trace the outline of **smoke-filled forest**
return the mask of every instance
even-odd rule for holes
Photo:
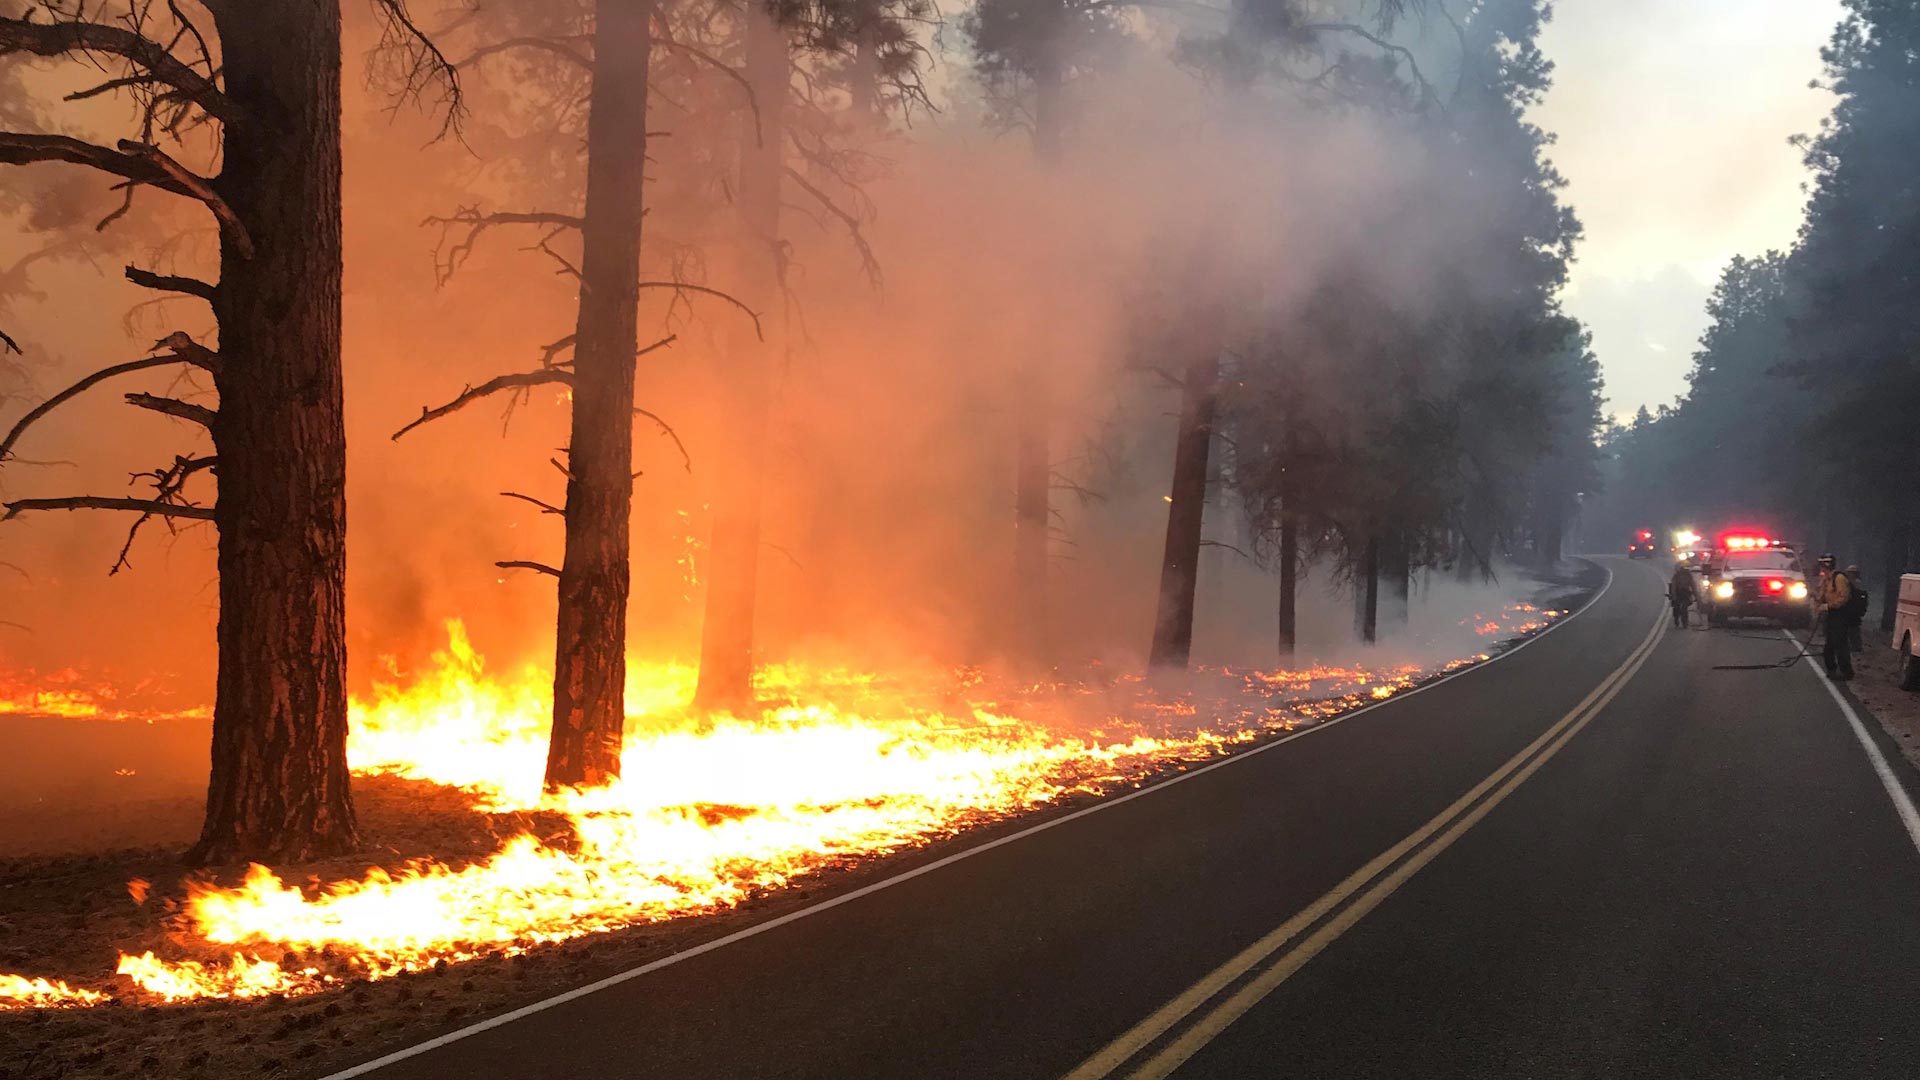
[[[74,923],[77,945],[0,953],[0,1010],[356,995],[468,964],[486,989],[557,943],[728,911],[974,828],[1132,787],[1480,662],[1559,617],[1569,525],[1600,482],[1601,384],[1588,336],[1559,300],[1581,230],[1530,110],[1552,89],[1542,0],[984,0],[945,11],[924,0],[288,0],[0,0],[0,716],[18,740],[10,853],[65,858],[75,842],[136,852],[91,871],[118,906]],[[200,1062],[167,1048],[154,1069],[265,1069],[245,1045]],[[1780,265],[1765,259],[1722,290],[1731,320]],[[1809,227],[1806,255],[1848,248]]]
[[[1920,566],[1915,513],[1916,461],[1920,461],[1920,322],[1915,250],[1920,225],[1912,179],[1920,136],[1920,111],[1911,75],[1920,17],[1907,3],[1853,3],[1823,52],[1824,84],[1838,99],[1824,126],[1795,140],[1810,174],[1804,217],[1791,248],[1738,256],[1725,268],[1708,305],[1709,326],[1695,352],[1686,395],[1605,431],[1607,494],[1589,513],[1596,548],[1635,529],[1750,524],[1805,542],[1866,569],[1879,629],[1892,631],[1901,574]]]

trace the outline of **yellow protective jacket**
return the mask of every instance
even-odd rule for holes
[[[1825,576],[1821,583],[1817,600],[1822,610],[1829,611],[1839,610],[1845,606],[1851,598],[1852,586],[1845,572],[1837,570]]]

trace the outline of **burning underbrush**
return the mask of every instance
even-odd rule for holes
[[[1461,624],[1483,651],[1374,668],[1319,666],[1280,671],[1205,670],[1175,689],[1095,668],[1047,683],[1015,683],[973,668],[890,676],[790,665],[760,672],[758,716],[697,715],[688,709],[695,673],[674,665],[631,665],[622,781],[608,789],[542,793],[548,687],[542,670],[492,673],[456,624],[428,670],[395,677],[353,704],[350,758],[365,784],[398,783],[440,792],[492,826],[486,848],[292,880],[256,865],[241,880],[187,879],[162,899],[141,879],[128,886],[133,904],[163,904],[164,935],[123,943],[112,971],[30,965],[36,974],[0,975],[0,1010],[295,996],[483,958],[497,960],[587,935],[727,910],[822,874],[1081,797],[1104,795],[1408,689],[1485,657],[1497,646],[1542,628],[1561,613],[1521,604]]]

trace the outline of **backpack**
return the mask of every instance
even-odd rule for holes
[[[1850,596],[1840,610],[1843,617],[1856,622],[1863,620],[1867,613],[1870,601],[1869,592],[1849,575]]]

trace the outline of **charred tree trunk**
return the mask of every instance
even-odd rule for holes
[[[190,860],[201,862],[305,860],[345,852],[358,843],[346,755],[347,703],[344,683],[345,457],[341,358],[340,15],[338,4],[208,3],[218,23],[227,94],[259,121],[226,130],[223,169],[213,186],[242,222],[255,251],[247,258],[223,229],[220,282],[213,303],[220,330],[219,409],[210,429],[218,458],[218,670],[206,819]]]
[[[1208,351],[1187,366],[1183,380],[1181,412],[1177,434],[1168,523],[1163,553],[1160,590],[1150,658],[1151,666],[1186,668],[1190,657],[1209,458],[1217,396],[1218,356]]]
[[[1371,644],[1378,640],[1379,582],[1381,559],[1381,543],[1378,535],[1370,535],[1366,541],[1357,575],[1356,588],[1360,603],[1358,631],[1363,642]]]
[[[1278,557],[1280,561],[1280,589],[1278,619],[1278,651],[1283,662],[1293,659],[1297,645],[1297,590],[1299,559],[1298,521],[1296,515],[1284,509],[1281,518]]]
[[[600,785],[618,777],[624,726],[625,630],[630,584],[629,538],[632,489],[632,443],[644,165],[652,3],[647,0],[600,0],[597,9],[587,142],[588,168],[569,443],[564,555],[558,587],[553,719],[545,781],[548,787]]]
[[[773,346],[734,325],[728,347],[732,399],[727,430],[739,439],[724,460],[714,498],[715,515],[696,701],[705,708],[737,709],[751,703],[759,556],[760,552],[765,463],[773,369]],[[747,75],[758,103],[759,127],[747,126],[740,142],[739,237],[740,285],[744,302],[759,311],[775,308],[779,281],[783,116],[790,72],[785,30],[750,5],[745,31]]]

